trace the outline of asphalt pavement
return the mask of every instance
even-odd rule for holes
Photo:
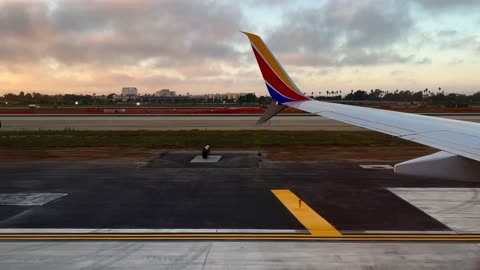
[[[366,129],[364,129],[314,115],[305,115],[280,115],[276,116],[263,125],[259,126],[255,125],[260,115],[109,115],[0,115],[0,120],[2,124],[0,131],[29,130],[62,130],[68,128],[79,130],[189,130],[193,129],[216,130],[255,130],[259,129],[274,130],[318,130],[341,131],[361,131]],[[435,116],[453,119],[475,122],[480,122],[480,115],[476,114],[459,114],[455,115],[447,114],[446,115],[441,114]]]

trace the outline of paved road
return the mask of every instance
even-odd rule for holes
[[[1,203],[9,198],[0,197],[0,230],[7,228],[22,228],[133,229],[218,229],[305,230],[304,225],[292,215],[271,190],[289,189],[342,233],[357,233],[365,231],[420,231],[451,232],[451,229],[389,191],[388,187],[407,187],[480,188],[480,183],[441,180],[395,175],[392,170],[370,170],[359,167],[357,163],[307,162],[275,162],[259,158],[255,152],[235,153],[224,152],[219,163],[196,164],[189,161],[199,153],[189,152],[165,153],[147,163],[99,163],[57,162],[1,163],[0,195],[16,193],[53,194],[66,195],[44,205],[33,205],[25,200],[25,195],[17,196],[22,205]],[[476,216],[467,211],[470,220],[477,220],[478,226],[472,230],[480,233],[480,214]],[[456,197],[449,193],[451,206]],[[460,209],[456,208],[456,214],[461,215]]]
[[[306,230],[272,193],[271,189],[290,189],[330,223],[343,232],[369,230],[382,230],[417,231],[422,230],[452,232],[449,228],[390,191],[386,187],[417,187],[413,193],[402,193],[414,195],[419,193],[418,188],[442,187],[447,188],[480,187],[478,183],[443,181],[394,175],[391,170],[366,170],[353,163],[311,162],[275,162],[264,160],[260,163],[256,153],[223,153],[225,162],[214,164],[189,164],[194,153],[175,152],[162,155],[146,163],[82,163],[74,162],[38,163],[1,163],[0,193],[9,195],[13,193],[52,193],[65,195],[43,205],[0,205],[0,227],[13,229],[24,228],[75,228],[113,228],[120,229],[149,228],[166,228],[203,229],[207,228],[240,229],[277,229]],[[338,242],[244,241],[56,241],[0,241],[0,269],[148,269],[385,269],[477,269],[480,265],[480,247],[477,243],[411,242]],[[23,204],[40,203],[25,199],[25,194],[20,197]],[[456,196],[448,194],[450,209]],[[462,213],[461,208],[455,208],[456,217]]]
[[[121,241],[123,242],[0,242],[0,270],[27,270],[102,269],[140,269],[144,270],[155,269],[196,269],[201,270],[246,269],[322,269],[352,270],[379,269],[386,270],[390,269],[449,270],[476,270],[480,265],[480,247],[475,244],[429,243],[333,243],[287,242],[151,242]]]
[[[0,115],[0,120],[2,124],[1,130],[5,131],[24,130],[36,130],[40,129],[55,130],[62,130],[66,128],[71,128],[79,130],[187,130],[196,129],[219,130],[253,130],[257,129],[280,130],[325,130],[356,131],[364,129],[317,116],[277,116],[263,126],[256,126],[255,124],[259,117],[254,115],[250,116],[243,115],[239,116],[234,115],[228,116],[188,116],[182,115],[160,116],[47,116],[10,116]],[[475,122],[480,122],[480,115],[440,115],[439,117]]]

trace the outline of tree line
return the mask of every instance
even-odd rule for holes
[[[60,95],[48,95],[34,92],[30,93],[20,92],[19,94],[9,93],[0,97],[0,105],[23,105],[34,104],[58,106],[71,105],[111,105],[132,102],[141,102],[145,104],[208,103],[252,103],[267,104],[271,102],[270,96],[257,96],[254,94],[248,94],[240,97],[239,100],[223,100],[218,98],[212,99],[196,96],[181,96],[164,98],[151,95],[146,95],[128,98],[123,100],[115,99],[115,95],[111,94],[103,96],[89,95],[66,94]],[[480,103],[480,91],[470,95],[454,93],[445,93],[440,87],[434,91],[427,89],[415,92],[408,90],[385,91],[380,89],[373,89],[369,91],[361,90],[351,90],[347,93],[340,91],[322,91],[307,93],[303,93],[313,99],[322,100],[369,101],[408,102],[423,102],[436,105],[463,104],[469,104]]]
[[[325,91],[326,95],[322,95],[322,91],[319,91],[317,96],[312,91],[310,97],[320,100],[341,100],[364,101],[378,101],[401,102],[426,102],[437,105],[460,104],[465,104],[480,103],[480,91],[470,95],[454,93],[445,93],[440,87],[436,91],[432,91],[427,88],[423,90],[414,92],[409,90],[386,91],[379,89],[371,90],[368,92],[364,90],[352,90],[346,95],[342,96],[342,91]]]

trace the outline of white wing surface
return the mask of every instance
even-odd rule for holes
[[[372,130],[387,134],[435,148],[471,159],[480,161],[480,124],[476,123],[420,115],[376,109],[310,100],[308,101],[298,101],[282,103],[285,105],[328,118]]]

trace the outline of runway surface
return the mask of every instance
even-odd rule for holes
[[[308,234],[328,227],[320,221],[312,225],[303,221],[317,219],[317,214],[341,234],[423,232],[433,234],[480,233],[480,213],[476,216],[469,211],[479,202],[480,183],[450,181],[395,175],[392,170],[364,169],[356,162],[274,162],[259,156],[257,152],[220,152],[221,160],[217,163],[190,163],[197,152],[180,152],[163,153],[148,162],[112,163],[26,162],[0,164],[3,179],[0,183],[0,228],[124,229],[127,234],[129,229],[161,229],[165,232],[195,233],[202,232],[238,233],[281,232]],[[457,202],[474,225],[468,230],[456,231],[412,204],[414,198],[402,199],[429,190],[438,196],[447,195],[451,206]],[[295,212],[298,207],[303,211],[300,216]],[[461,214],[461,208],[456,207],[457,214]],[[297,206],[299,199],[304,206]]]
[[[259,117],[256,115],[193,115],[189,116],[181,115],[133,115],[128,116],[124,115],[115,115],[111,116],[97,115],[88,116],[66,115],[0,115],[0,120],[2,124],[0,130],[6,131],[23,130],[62,130],[68,128],[80,130],[189,130],[193,129],[212,130],[253,130],[257,129],[280,130],[322,130],[355,131],[364,129],[313,115],[280,115],[275,117],[264,125],[260,126],[255,125]],[[476,114],[460,114],[456,115],[446,114],[440,114],[435,116],[474,122],[480,122],[480,115]]]
[[[394,175],[391,169],[365,169],[360,166],[369,164],[354,162],[273,162],[256,152],[240,151],[218,152],[222,157],[218,163],[189,163],[198,152],[176,151],[161,154],[152,159],[134,162],[20,162],[0,164],[0,269],[130,269],[134,267],[145,269],[323,269],[474,269],[480,264],[480,196],[480,183],[462,182]]]

